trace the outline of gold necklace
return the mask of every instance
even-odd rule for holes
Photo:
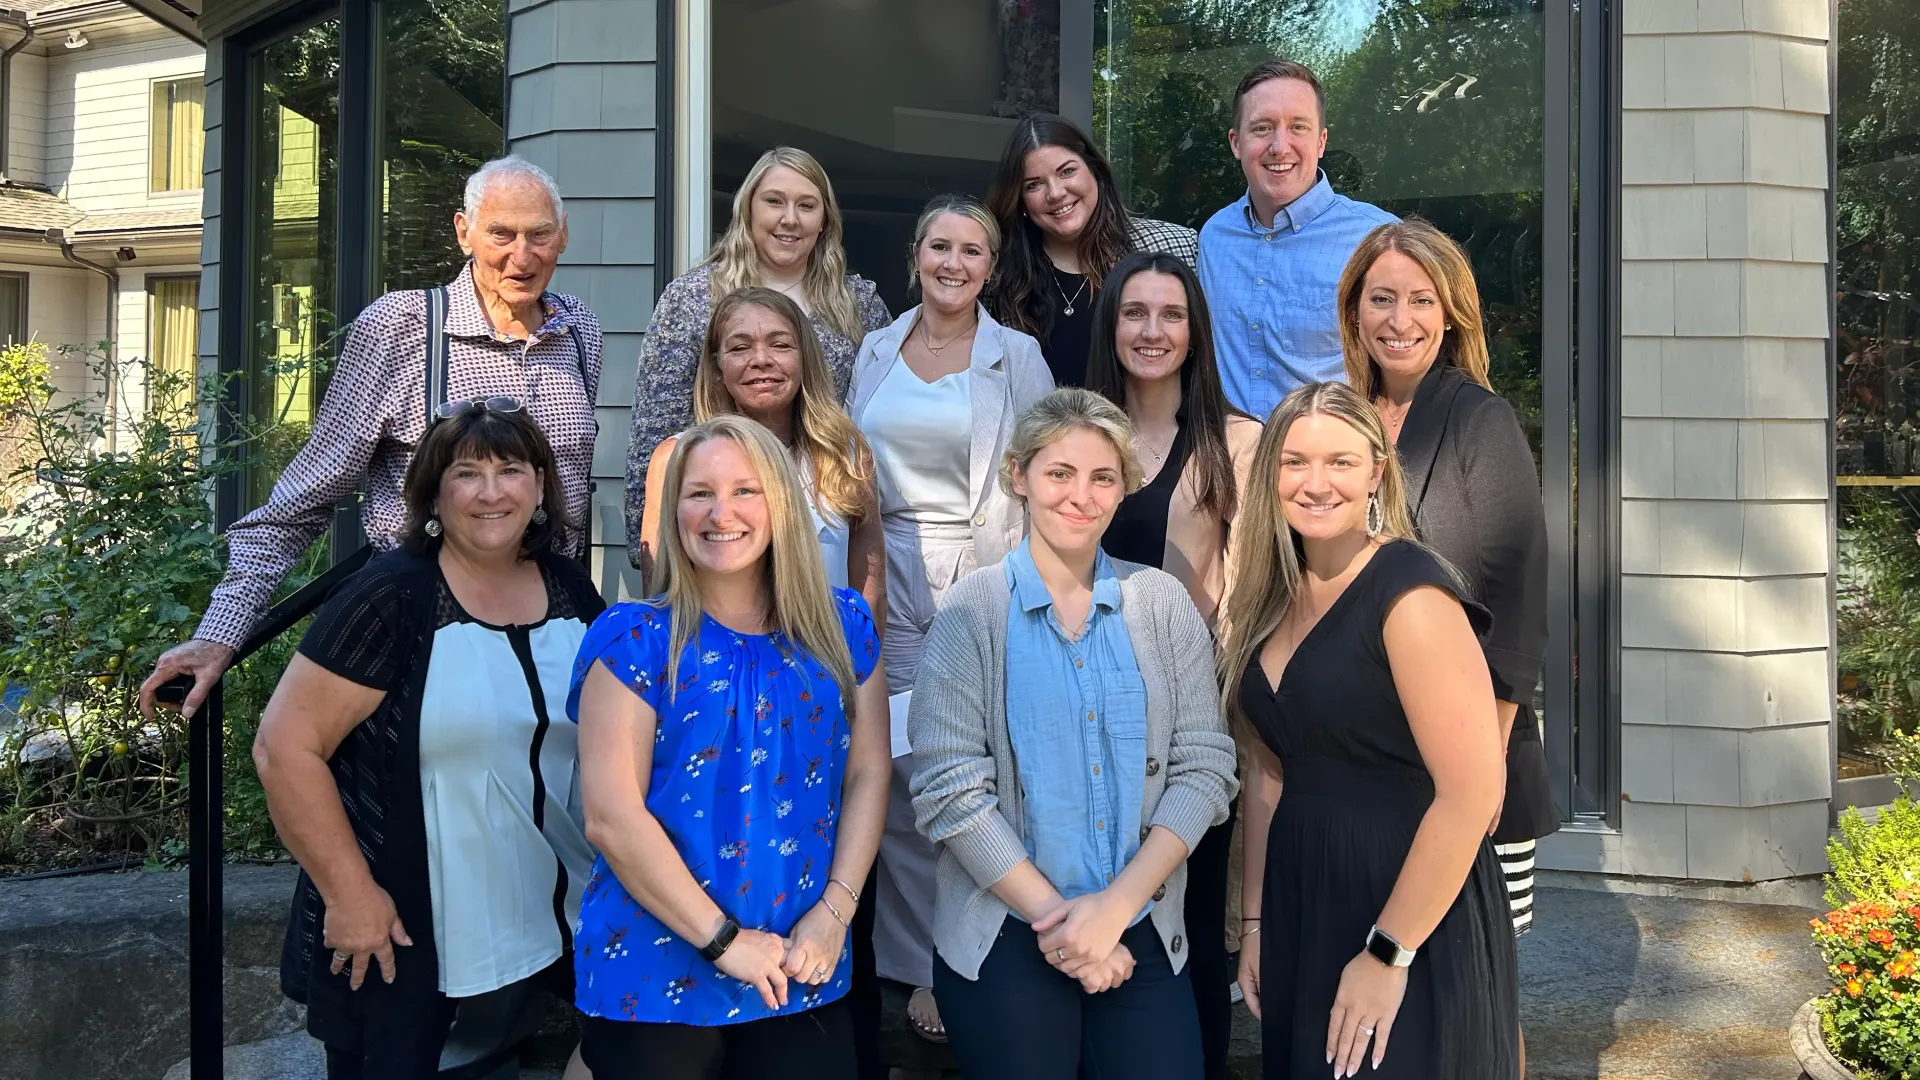
[[[960,339],[967,336],[977,330],[977,317],[974,323],[953,337],[946,344],[936,346],[933,342],[930,329],[923,315],[918,324],[924,344],[929,351],[937,355],[942,353]]]

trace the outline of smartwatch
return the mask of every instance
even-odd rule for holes
[[[1384,965],[1397,968],[1407,968],[1412,964],[1417,950],[1405,949],[1390,935],[1375,925],[1369,932],[1366,940],[1365,951]]]
[[[710,942],[699,949],[700,955],[709,962],[717,962],[723,955],[734,941],[740,929],[739,923],[732,917],[728,915]]]

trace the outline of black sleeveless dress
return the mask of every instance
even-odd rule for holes
[[[1368,932],[1387,902],[1433,794],[1433,780],[1424,765],[1393,683],[1383,640],[1384,615],[1394,599],[1420,585],[1436,585],[1461,599],[1477,632],[1484,635],[1490,620],[1441,562],[1413,542],[1393,542],[1379,549],[1311,630],[1290,658],[1276,693],[1256,660],[1249,664],[1239,691],[1247,717],[1283,765],[1284,787],[1269,831],[1263,889],[1261,975],[1266,1080],[1320,1080],[1327,1075],[1326,1038],[1332,1004],[1343,969],[1362,949]],[[1382,1080],[1513,1080],[1517,1075],[1518,1002],[1516,956],[1503,879],[1491,841],[1484,839],[1463,888],[1409,969],[1407,989],[1380,1068],[1363,1071]]]
[[[1183,413],[1176,416],[1177,428],[1166,459],[1152,481],[1122,500],[1102,540],[1102,548],[1109,557],[1164,569],[1171,501],[1184,473],[1191,450],[1188,427]]]

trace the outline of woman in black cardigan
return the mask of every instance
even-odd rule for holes
[[[1510,405],[1493,392],[1477,285],[1465,254],[1448,236],[1426,221],[1412,219],[1380,226],[1359,245],[1343,273],[1337,296],[1348,382],[1376,405],[1398,450],[1418,537],[1459,569],[1494,618],[1485,649],[1507,741],[1507,790],[1502,810],[1490,829],[1504,867],[1516,935],[1531,926],[1534,843],[1559,828],[1540,733],[1531,705],[1541,672],[1547,636],[1546,597],[1547,537],[1533,454]]]

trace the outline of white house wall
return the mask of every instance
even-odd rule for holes
[[[13,58],[10,90],[11,96],[8,109],[10,116],[9,158],[6,173],[10,179],[31,183],[45,183],[46,165],[47,62],[44,57],[22,52]]]
[[[155,81],[202,75],[204,50],[169,33],[139,44],[83,49],[68,55],[51,57],[47,65],[47,174],[44,180],[69,202],[90,213],[200,205],[200,191],[149,194],[150,166],[149,141],[151,86]]]
[[[83,394],[95,391],[99,383],[90,376],[85,358],[80,352],[61,353],[61,345],[83,347],[105,333],[105,282],[97,275],[85,271],[37,267],[30,270],[28,289],[28,326],[34,337],[50,346],[53,384],[64,393]]]

